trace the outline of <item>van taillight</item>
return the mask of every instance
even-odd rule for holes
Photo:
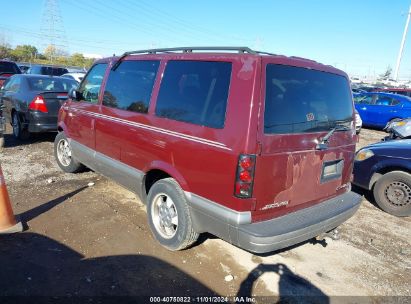
[[[36,96],[31,102],[28,107],[30,109],[28,110],[39,111],[45,113],[49,112],[48,111],[48,110],[43,97],[41,96]]]
[[[242,154],[239,158],[237,169],[234,196],[241,198],[248,198],[252,196],[253,185],[255,165],[256,159],[255,155],[248,155]]]

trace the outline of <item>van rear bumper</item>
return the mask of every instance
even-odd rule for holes
[[[257,253],[264,253],[277,250],[294,245],[312,238],[335,228],[351,217],[359,208],[362,198],[358,195],[352,192],[348,192],[336,197],[307,208],[303,209],[269,220],[255,223],[251,223],[251,212],[238,212],[214,203],[190,193],[187,197],[189,201],[194,227],[199,232],[209,232],[245,250]],[[222,212],[218,214],[219,207]]]

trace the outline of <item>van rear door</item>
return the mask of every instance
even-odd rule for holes
[[[263,66],[263,98],[259,131],[259,141],[261,145],[261,153],[257,157],[255,176],[254,195],[257,199],[255,217],[262,220],[310,206],[345,192],[350,188],[350,181],[355,150],[355,130],[353,121],[354,113],[351,90],[345,74],[332,73],[333,70],[325,71],[302,67],[266,62]],[[330,139],[321,145],[321,141],[327,134]]]

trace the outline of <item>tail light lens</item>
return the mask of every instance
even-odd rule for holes
[[[256,159],[255,155],[250,155],[242,154],[239,158],[237,169],[235,185],[234,196],[241,198],[248,198],[252,196],[253,184]]]
[[[43,97],[39,95],[34,98],[28,106],[29,110],[38,111],[45,113],[49,112],[48,111],[45,101]]]

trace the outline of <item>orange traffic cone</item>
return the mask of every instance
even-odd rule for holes
[[[19,232],[23,231],[23,226],[21,222],[17,222],[12,209],[10,200],[4,178],[2,170],[0,164],[0,234],[7,234]]]

